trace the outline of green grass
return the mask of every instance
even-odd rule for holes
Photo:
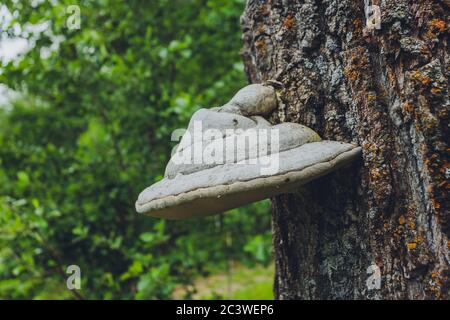
[[[195,299],[202,299],[206,300],[217,299],[232,299],[255,300],[273,300],[273,279],[274,269],[273,264],[267,267],[259,266],[252,268],[234,264],[229,273],[223,272],[217,272],[207,277],[197,278],[194,283],[194,287],[179,287],[174,290],[173,297],[177,299],[187,298],[191,294],[190,298]]]
[[[255,283],[250,285],[246,288],[241,289],[234,292],[231,299],[254,300],[273,300],[273,280],[269,278],[269,281],[264,281],[259,283]]]

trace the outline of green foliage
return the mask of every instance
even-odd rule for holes
[[[239,260],[246,264],[267,263],[270,259],[270,216],[266,203],[254,204],[225,215],[189,221],[166,221],[136,215],[133,203],[141,190],[161,177],[171,149],[170,134],[174,129],[186,126],[190,115],[200,106],[217,106],[226,101],[245,81],[239,55],[240,43],[239,17],[244,7],[244,0],[77,1],[81,11],[81,30],[70,30],[66,27],[67,7],[72,1],[22,1],[8,1],[3,3],[15,17],[1,37],[16,36],[26,37],[33,46],[22,58],[1,66],[0,82],[21,94],[9,110],[0,108],[0,298],[74,298],[73,292],[66,290],[66,267],[74,263],[82,269],[82,290],[78,293],[85,298],[113,299],[140,299],[169,298],[176,284],[190,284],[197,275],[207,275],[212,268],[224,268],[228,259]],[[26,30],[26,25],[49,22],[49,30],[38,34]],[[14,26],[20,26],[22,31],[18,35],[13,32]],[[50,45],[58,39],[59,45]]]
[[[273,281],[274,265],[271,264],[266,267],[259,265],[250,268],[239,264],[233,263],[229,263],[229,272],[225,274],[223,272],[215,273],[206,277],[197,277],[194,281],[195,288],[191,288],[179,286],[174,290],[174,298],[181,299],[189,297],[195,299],[228,299],[251,300],[273,300]]]

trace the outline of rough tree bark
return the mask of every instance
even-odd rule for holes
[[[417,1],[395,0],[374,1],[369,5],[378,5],[381,10],[381,30],[366,28],[365,1],[337,0],[249,0],[241,20],[244,44],[242,54],[249,80],[252,84],[276,79],[285,86],[279,92],[282,103],[270,119],[274,123],[288,121],[306,124],[321,134],[323,138],[356,143],[364,148],[361,161],[310,184],[293,194],[287,194],[272,199],[273,215],[273,240],[276,268],[274,291],[277,299],[448,299],[450,286],[449,249],[450,222],[448,187],[449,168],[448,75],[450,64],[448,41],[448,25],[449,1]],[[382,288],[367,287],[366,281],[376,267],[380,267]]]

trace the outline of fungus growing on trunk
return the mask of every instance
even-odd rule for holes
[[[268,85],[254,84],[243,88],[223,107],[198,110],[192,117],[187,129],[169,162],[163,179],[147,188],[140,194],[136,203],[136,210],[151,216],[172,219],[182,219],[205,216],[218,213],[250,203],[291,191],[308,182],[333,171],[357,158],[361,152],[361,148],[352,144],[333,141],[322,141],[319,135],[308,127],[295,123],[284,123],[272,125],[262,117],[277,109],[277,96],[274,88]]]

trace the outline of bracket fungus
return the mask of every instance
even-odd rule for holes
[[[270,124],[263,116],[268,115],[277,108],[277,94],[271,85],[253,84],[242,88],[225,106],[209,109],[201,109],[194,113],[167,166],[164,178],[147,188],[140,194],[136,203],[137,212],[168,219],[182,219],[200,217],[223,212],[253,202],[288,192],[308,182],[333,171],[350,162],[359,156],[361,148],[352,144],[334,141],[323,141],[318,134],[308,127],[295,123]]]

